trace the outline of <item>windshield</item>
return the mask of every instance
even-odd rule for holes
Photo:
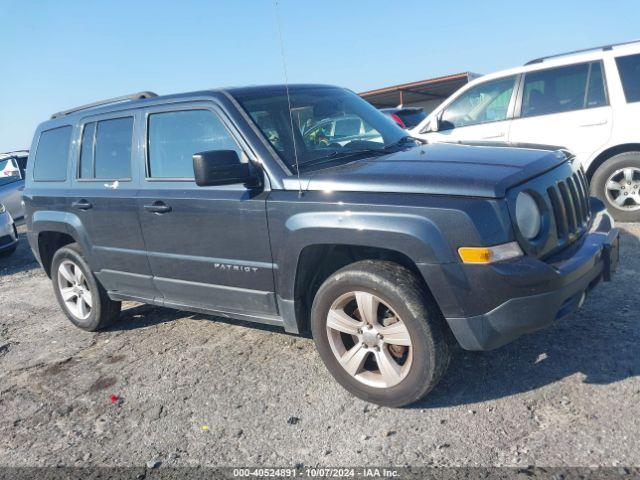
[[[291,109],[291,118],[289,114],[289,104],[284,87],[268,87],[257,89],[247,89],[232,93],[251,117],[265,137],[292,171],[296,171],[295,164],[296,153],[300,170],[316,167],[321,164],[352,160],[358,154],[373,154],[386,151],[406,137],[406,133],[387,118],[370,104],[352,92],[341,88],[331,87],[292,86],[289,90]],[[293,132],[291,127],[293,121]]]
[[[9,158],[4,160],[0,160],[0,186],[6,185],[21,180],[20,170],[17,165],[13,158]]]

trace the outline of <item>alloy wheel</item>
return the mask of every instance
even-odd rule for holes
[[[326,327],[330,347],[337,361],[348,374],[360,382],[371,387],[384,388],[393,387],[402,381],[410,371],[413,355],[413,350],[409,331],[402,320],[387,303],[375,295],[367,292],[353,291],[342,295],[334,301],[328,313]]]
[[[616,171],[610,176],[605,185],[605,192],[607,199],[611,205],[621,210],[632,211],[640,209],[640,169],[633,167],[626,167]]]
[[[79,266],[71,260],[65,260],[59,264],[58,273],[58,286],[60,294],[69,312],[77,318],[83,320],[87,319],[91,313],[92,307],[92,297],[90,289],[85,276]]]

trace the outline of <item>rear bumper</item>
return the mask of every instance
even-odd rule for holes
[[[473,295],[485,295],[490,298],[496,295],[505,300],[484,313],[461,317],[444,315],[461,346],[468,350],[490,350],[501,346],[526,333],[540,329],[569,314],[581,306],[588,292],[602,280],[609,280],[616,267],[619,248],[619,234],[608,214],[603,211],[595,216],[591,229],[578,242],[556,256],[543,262],[533,258],[526,258],[513,262],[488,266],[469,266],[465,269],[468,285],[484,285],[479,291],[473,292],[467,297],[470,310],[481,303]],[[499,288],[499,294],[491,291]]]

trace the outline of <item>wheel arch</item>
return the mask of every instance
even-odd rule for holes
[[[298,213],[289,217],[283,224],[283,230],[272,231],[271,243],[275,246],[274,255],[276,262],[275,281],[279,306],[287,331],[306,331],[310,304],[308,288],[314,293],[319,285],[333,272],[349,263],[366,259],[382,259],[394,261],[419,274],[418,266],[426,263],[439,264],[454,261],[455,254],[438,225],[425,216],[396,212],[323,211]],[[464,220],[462,213],[457,218]]]
[[[341,268],[362,260],[372,260],[389,261],[404,267],[416,275],[427,294],[433,298],[431,291],[418,266],[408,255],[400,251],[386,248],[343,243],[341,244],[314,244],[305,246],[299,256],[295,271],[294,288],[294,298],[297,328],[299,332],[310,332],[309,322],[312,303],[319,288],[326,279]]]
[[[73,243],[78,243],[86,257],[87,261],[91,266],[91,250],[87,234],[79,218],[75,215],[63,212],[51,211],[38,211],[33,214],[31,222],[30,243],[40,263],[49,277],[51,276],[51,265],[55,252],[67,245]]]
[[[622,153],[635,152],[640,152],[640,143],[624,143],[605,149],[596,156],[588,166],[586,173],[588,179],[590,182],[594,174],[603,163],[614,156]]]

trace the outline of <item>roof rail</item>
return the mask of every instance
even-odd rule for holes
[[[614,47],[632,44],[640,42],[640,40],[634,40],[632,41],[624,42],[589,48],[572,51],[564,53],[547,56],[534,59],[524,64],[525,66],[543,62],[544,61],[549,59],[561,57],[575,54],[584,53],[601,50],[604,51],[612,50]]]
[[[157,93],[147,91],[132,94],[108,99],[83,105],[55,113],[51,117],[51,119],[57,118],[76,112],[87,109],[94,108],[99,106],[136,100],[157,97]]]

